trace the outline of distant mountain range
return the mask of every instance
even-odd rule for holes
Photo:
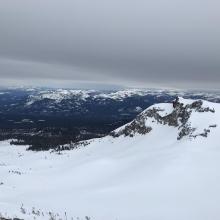
[[[132,111],[136,112],[138,107],[140,113],[141,109],[155,102],[168,101],[174,97],[179,96],[187,98],[199,98],[214,102],[220,102],[220,92],[200,91],[202,92],[194,91],[166,90],[146,89],[129,89],[114,91],[79,90],[55,89],[48,89],[32,88],[30,89],[4,89],[0,90],[0,112],[5,113],[2,111],[15,112],[20,111],[32,113],[32,114],[37,113],[45,114],[62,112],[62,114],[84,114],[88,112],[93,111],[92,107],[94,106],[96,112],[97,109],[107,105],[115,105],[119,114],[131,114]],[[122,109],[120,107],[120,102],[123,102]]]

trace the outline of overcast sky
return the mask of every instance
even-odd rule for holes
[[[1,80],[0,85],[23,85],[23,84],[65,87],[84,85],[89,86],[93,85],[147,87],[220,88],[220,0],[214,0],[21,0],[17,1],[11,0],[0,0],[0,76]]]

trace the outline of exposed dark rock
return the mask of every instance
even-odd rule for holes
[[[215,111],[215,110],[208,107],[204,107],[206,108],[202,107],[203,102],[201,101],[203,100],[199,100],[194,102],[190,105],[188,106],[192,109],[194,109],[198,112],[210,112],[214,113]]]
[[[71,142],[70,144],[59,146],[52,150],[51,153],[58,152],[56,153],[61,154],[62,151],[67,151],[79,148],[80,147],[84,147],[88,145],[90,143],[87,141],[81,141],[79,142]]]
[[[196,128],[192,128],[190,122],[189,124],[189,119],[192,113],[192,111],[201,112],[210,112],[214,113],[216,111],[213,109],[208,108],[210,107],[202,107],[203,103],[201,100],[195,101],[191,104],[188,104],[184,106],[184,104],[179,102],[179,99],[176,99],[173,103],[174,109],[173,107],[173,111],[169,114],[165,116],[162,116],[158,113],[165,110],[162,109],[153,107],[142,113],[137,116],[135,120],[134,120],[129,124],[127,125],[122,129],[117,132],[111,132],[112,137],[118,137],[122,135],[127,136],[133,137],[136,133],[144,135],[145,134],[149,133],[152,129],[150,126],[146,126],[147,119],[148,120],[154,121],[161,124],[170,126],[177,127],[179,131],[177,139],[179,140],[183,138],[185,136],[194,137],[196,137],[192,135]],[[207,136],[210,131],[211,130],[206,129],[205,128],[204,133],[200,134],[200,136],[207,137]]]
[[[177,104],[178,106],[179,101],[179,97],[175,97],[177,98],[173,101],[173,108],[176,108]]]
[[[136,133],[144,135],[145,134],[149,133],[152,129],[151,127],[145,125],[145,121],[144,118],[139,118],[139,117],[133,121],[128,125],[126,125],[124,129],[123,129],[118,132],[113,132],[110,134],[114,137],[118,137],[122,135],[127,136],[133,137]]]
[[[8,218],[0,217],[0,220],[23,220],[25,219],[13,218]]]
[[[204,129],[203,133],[202,133],[195,135],[190,136],[195,138],[199,136],[206,137],[208,137],[208,133],[210,133],[210,129]]]
[[[197,129],[193,128],[189,127],[191,126],[183,126],[181,130],[178,134],[177,140],[179,140],[183,138],[185,136],[189,136]]]
[[[216,123],[215,125],[210,125],[209,128],[216,128],[217,127]]]

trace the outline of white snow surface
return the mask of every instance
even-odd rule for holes
[[[215,113],[207,112],[193,112],[190,121],[197,132],[212,125],[210,132],[207,138],[199,136],[192,139],[186,137],[177,141],[178,128],[153,122],[146,122],[153,128],[151,132],[145,135],[138,134],[133,137],[126,137],[122,136],[115,138],[108,136],[103,138],[91,140],[89,145],[70,151],[65,151],[60,155],[50,152],[38,152],[26,151],[26,146],[10,146],[8,141],[0,142],[0,184],[0,209],[0,213],[12,217],[16,216],[25,219],[49,219],[49,212],[58,213],[62,219],[75,219],[90,216],[92,220],[177,220],[218,220],[220,215],[220,144],[219,140],[220,130],[220,104],[203,101],[203,105],[215,109]],[[165,103],[152,106],[165,110],[160,113],[164,115],[172,113],[172,105]],[[192,103],[192,100],[180,99],[184,104]],[[33,207],[35,211],[40,210],[40,215],[31,214]],[[26,214],[22,214],[20,206],[25,208]]]

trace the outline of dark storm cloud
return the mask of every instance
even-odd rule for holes
[[[21,0],[17,1],[9,0],[0,0],[0,74],[2,82],[13,83],[24,81],[37,84],[43,81],[50,85],[56,81],[63,85],[67,82],[106,83],[133,86],[149,86],[153,85],[199,87],[203,86],[220,88],[220,3],[216,0],[122,0],[39,0]]]

